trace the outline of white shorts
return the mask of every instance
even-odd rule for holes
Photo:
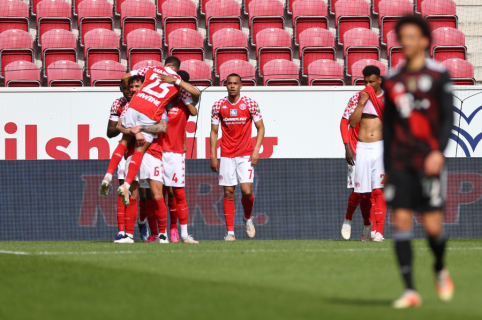
[[[371,143],[364,143],[359,141],[357,144],[355,180],[355,192],[360,193],[369,193],[375,189],[384,187],[383,182],[384,182],[385,174],[383,160],[383,141],[379,141]]]
[[[347,164],[348,168],[347,177],[347,188],[355,188],[355,166],[352,166]]]
[[[185,154],[163,151],[163,161],[162,159],[163,167],[163,178],[165,186],[174,187],[185,187]]]
[[[125,179],[125,175],[126,159],[123,157],[122,157],[118,165],[117,169],[117,177],[119,180],[123,180]]]
[[[134,180],[139,182],[141,188],[149,188],[149,184],[147,180],[148,179],[161,182],[162,183],[163,176],[163,172],[162,161],[156,158],[149,153],[145,153],[142,162],[140,169]],[[132,158],[132,154],[127,160],[125,171],[125,174],[127,177],[129,164]]]
[[[122,119],[122,124],[125,128],[129,128],[144,125],[148,126],[157,124],[156,122],[145,115],[130,107],[126,112],[124,117]],[[152,143],[153,140],[158,137],[158,135],[149,133],[141,132],[144,136],[147,142]]]
[[[222,157],[219,170],[219,185],[224,186],[233,186],[237,185],[241,183],[253,183],[254,177],[254,168],[249,160],[250,156],[244,156],[242,157],[238,157],[232,158]]]

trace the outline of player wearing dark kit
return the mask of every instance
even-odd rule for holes
[[[384,83],[386,95],[383,132],[384,142],[384,164],[386,172],[385,195],[387,203],[392,207],[395,225],[395,250],[406,287],[404,294],[392,304],[395,308],[420,307],[422,300],[412,284],[412,252],[410,241],[412,235],[413,211],[420,211],[430,247],[435,257],[434,269],[436,278],[436,291],[441,301],[450,301],[453,295],[454,287],[449,273],[444,264],[444,257],[446,242],[442,227],[442,211],[444,203],[445,178],[443,153],[447,145],[453,122],[453,100],[449,75],[443,66],[431,60],[425,60],[425,52],[430,47],[431,37],[429,25],[420,17],[406,16],[400,19],[396,27],[396,32],[406,59],[406,65],[395,71]]]

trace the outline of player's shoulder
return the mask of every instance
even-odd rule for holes
[[[350,101],[358,101],[360,99],[360,95],[361,91],[354,93],[350,99]]]
[[[224,97],[218,100],[214,103],[213,107],[217,107],[218,108],[222,106],[220,105],[222,105],[228,100],[226,99],[228,98]]]
[[[125,97],[121,97],[119,98],[115,100],[114,99],[113,106],[119,106],[123,107],[124,106],[128,103],[126,98]]]
[[[257,102],[253,99],[249,97],[245,96],[241,96],[240,100],[244,102],[248,107],[255,107],[257,104]]]

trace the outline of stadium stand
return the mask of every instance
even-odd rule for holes
[[[332,60],[321,59],[312,62],[308,66],[307,70],[308,80],[308,84],[311,86],[345,86],[343,66],[336,62]]]
[[[0,34],[0,67],[2,78],[4,75],[4,71],[6,66],[14,62],[23,61],[34,62],[34,56],[33,39],[32,35],[27,32],[21,30],[17,30],[7,30]]]
[[[442,63],[447,69],[452,78],[454,85],[475,85],[476,83],[474,76],[474,69],[473,65],[469,62],[462,59],[454,58],[456,59],[448,59],[442,62]]]
[[[53,29],[63,29],[68,31],[72,31],[72,22],[71,5],[65,1],[61,0],[43,0],[37,4],[37,13],[36,17],[37,35],[38,45],[41,46],[42,35],[46,32]]]
[[[257,37],[258,32],[268,28],[273,28],[284,29],[285,23],[283,8],[282,3],[278,0],[254,0],[249,3],[250,9],[248,19],[248,25],[250,29],[250,39],[252,46],[256,45]]]
[[[77,37],[71,32],[66,30],[60,29],[55,29],[47,32],[42,35],[42,59],[43,76],[47,77],[46,71],[48,67],[53,63],[60,60],[66,60],[74,62],[77,62]]]
[[[129,33],[137,29],[150,29],[156,32],[157,28],[156,9],[155,4],[149,0],[126,0],[122,5],[121,18],[122,40],[122,44],[126,45],[125,40]]]
[[[204,60],[204,38],[202,34],[198,31],[190,29],[183,28],[171,32],[168,37],[169,39],[168,43],[169,43],[168,49],[169,55],[178,57],[181,61],[190,60]]]
[[[137,29],[127,34],[126,45],[127,55],[128,69],[130,70],[133,65],[141,61],[146,60],[155,60],[160,62],[163,60],[162,41],[162,36],[155,31],[148,29]]]
[[[11,63],[6,66],[4,71],[5,77],[5,87],[40,87],[41,85],[40,68],[35,64],[31,62],[25,61],[16,61]]]
[[[456,12],[456,5],[454,1],[450,0],[424,0],[421,5],[421,13],[423,18],[431,24],[432,30],[442,27],[448,27],[457,28],[458,24],[458,18]]]
[[[197,86],[212,86],[213,84],[211,68],[208,64],[203,61],[197,60],[187,60],[189,61],[184,61],[181,65],[180,69],[185,71],[189,73],[190,77],[190,84]]]
[[[120,80],[126,72],[126,68],[118,62],[109,60],[104,60],[96,62],[92,65],[91,70],[91,86],[111,86],[120,87]]]
[[[91,67],[96,63],[100,61],[108,60],[120,62],[121,60],[121,53],[119,41],[119,36],[113,31],[105,29],[95,29],[85,33],[84,54],[87,75],[90,75]]]
[[[399,17],[404,15],[413,13],[413,4],[408,0],[381,0],[379,4],[378,25],[380,29],[380,38],[382,45],[386,45],[387,41],[387,33],[393,30]]]
[[[432,31],[432,42],[430,50],[430,56],[436,60],[441,62],[442,61],[453,58],[457,58],[465,60],[466,58],[467,49],[465,45],[465,37],[464,33],[459,30],[453,28],[447,27],[442,27]]]
[[[276,59],[289,60],[290,62],[293,58],[293,50],[291,46],[291,36],[287,31],[275,28],[270,28],[260,31],[257,35],[257,67],[260,75],[264,75],[264,66],[269,62]]]
[[[94,29],[101,28],[110,30],[114,30],[113,6],[108,1],[104,0],[84,0],[78,5],[77,12],[78,23],[80,44],[83,45],[84,37],[86,33]]]
[[[47,82],[49,87],[84,87],[83,78],[83,68],[77,63],[71,61],[65,60],[61,60],[55,62],[48,66],[47,78]]]
[[[363,85],[364,81],[362,72],[365,67],[369,65],[374,65],[380,68],[381,72],[381,76],[386,76],[387,72],[387,67],[382,63],[376,60],[368,59],[362,59],[364,60],[360,60],[353,64],[352,69],[351,85]]]
[[[399,60],[403,57],[402,49],[399,43],[396,35],[395,30],[391,30],[387,35],[387,50],[388,66],[391,68],[397,65]]]
[[[139,69],[144,67],[148,67],[152,66],[157,67],[163,67],[164,65],[163,63],[155,60],[143,60],[145,61],[141,61],[134,65],[131,70],[134,70]]]
[[[344,36],[345,32],[351,29],[356,28],[363,28],[370,29],[371,27],[370,6],[367,1],[363,0],[338,0],[335,5],[336,6],[335,23],[336,30],[337,34],[337,39],[338,45],[343,46]]]
[[[299,70],[297,65],[291,61],[283,59],[277,59],[270,61],[263,66],[263,82],[265,86],[298,86],[301,84],[299,78]]]
[[[220,70],[219,69],[221,65],[230,60],[240,60],[249,61],[249,52],[247,35],[240,30],[226,28],[218,31],[213,35],[212,52],[214,64],[214,71],[216,76],[219,75]]]
[[[115,15],[120,16],[122,11],[122,5],[125,1],[129,1],[127,0],[114,0],[113,6],[114,4],[114,9]]]
[[[256,86],[255,67],[250,63],[246,61],[242,60],[231,60],[224,63],[219,67],[220,81],[220,85],[224,87],[228,74],[235,73],[241,76],[242,86]]]
[[[0,33],[4,32],[4,31],[13,29],[22,30],[28,33],[29,29],[29,9],[28,5],[24,2],[20,0],[0,0]]]
[[[350,30],[345,33],[345,39],[344,43],[343,48],[345,59],[345,68],[347,76],[350,76],[352,71],[352,65],[358,61],[363,59],[367,59],[380,60],[380,49],[378,43],[378,35],[373,31],[368,29],[360,28],[355,28]]]
[[[299,55],[302,74],[306,74],[309,65],[313,62],[320,59],[327,60],[331,60],[335,61],[337,56],[336,53],[336,49],[334,46],[335,39],[333,34],[329,30],[316,28],[311,28],[302,32],[299,37]]]
[[[329,25],[329,22],[326,3],[322,0],[298,0],[293,3],[293,10],[292,17],[294,32],[294,36],[293,34],[295,44],[298,45],[299,43],[298,38],[300,33],[310,28],[317,28],[328,29]]]
[[[196,9],[196,4],[189,0],[168,0],[162,4],[162,19],[163,33],[165,46],[169,45],[168,44],[168,37],[171,32],[178,29],[190,29],[197,30],[198,26],[197,14]]]
[[[205,22],[208,44],[212,45],[212,38],[215,33],[220,30],[226,28],[242,30],[242,20],[241,16],[240,5],[234,0],[210,0],[206,5]]]

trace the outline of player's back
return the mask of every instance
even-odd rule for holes
[[[167,108],[168,115],[169,121],[169,130],[163,135],[162,142],[163,150],[176,153],[184,153],[184,144],[185,132],[187,121],[189,117],[189,111],[184,103],[181,98],[177,98],[172,101]]]

